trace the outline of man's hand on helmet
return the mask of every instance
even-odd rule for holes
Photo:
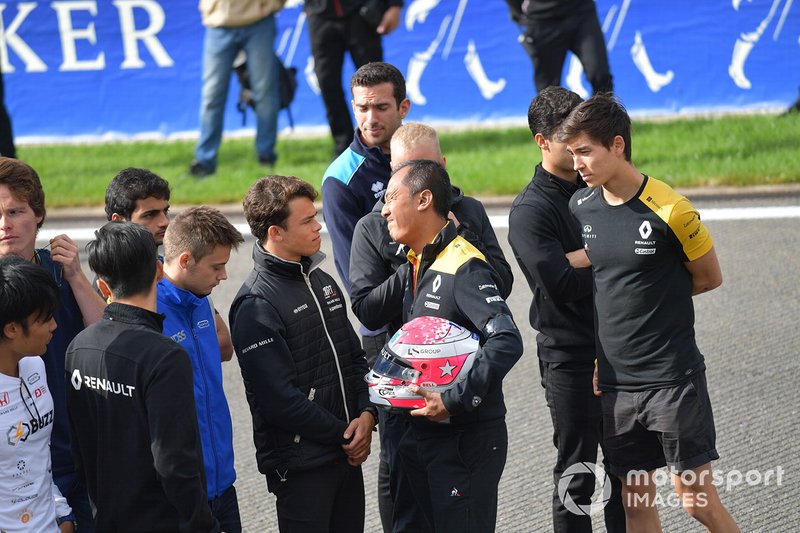
[[[430,420],[438,422],[449,418],[450,414],[445,407],[442,401],[440,393],[427,390],[415,384],[410,384],[408,387],[412,392],[421,396],[426,400],[426,407],[413,410],[409,413],[413,416],[424,416]]]

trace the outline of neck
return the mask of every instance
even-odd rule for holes
[[[420,231],[420,237],[412,242],[408,243],[409,247],[420,257],[425,246],[433,241],[446,224],[447,220],[437,218],[426,224],[424,230]]]
[[[164,278],[168,281],[173,285],[181,289],[186,289],[183,285],[180,280],[179,269],[175,264],[165,263],[163,272]]]
[[[603,196],[607,203],[611,205],[620,205],[632,199],[641,187],[644,177],[636,169],[632,164],[627,164],[625,170],[621,173],[613,178],[609,179],[602,187]]]
[[[296,262],[300,262],[302,258],[301,255],[292,253],[281,248],[282,247],[271,241],[267,241],[261,243],[262,248],[267,252],[277,257],[286,261]]]
[[[145,309],[152,312],[157,312],[157,297],[155,283],[148,294],[140,294],[118,299],[112,297],[112,302],[124,304]]]
[[[0,349],[0,373],[12,377],[19,377],[19,357],[5,346]]]
[[[550,174],[559,178],[565,181],[576,183],[577,181],[577,173],[573,170],[568,171],[557,166],[547,159],[543,157],[541,165],[544,170]]]

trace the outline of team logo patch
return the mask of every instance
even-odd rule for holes
[[[643,239],[647,239],[652,233],[652,229],[651,225],[649,221],[645,220],[646,221],[643,221],[639,228],[639,232],[641,236]]]
[[[434,280],[432,288],[433,292],[436,293],[440,287],[441,285],[442,280],[441,279],[441,275],[437,275],[435,279]]]

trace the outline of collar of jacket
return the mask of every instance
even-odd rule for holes
[[[545,170],[539,162],[536,167],[533,180],[538,186],[558,191],[569,198],[577,191],[587,186],[577,172],[575,181],[571,181],[565,180],[554,175]]]
[[[163,323],[166,315],[153,312],[143,308],[117,302],[113,302],[104,309],[103,319],[108,320],[144,326],[158,331],[159,333],[163,331]]]
[[[178,287],[165,277],[158,282],[158,294],[159,298],[170,304],[181,306],[189,306],[198,307],[202,305],[208,305],[205,297],[199,297],[190,291]]]
[[[384,153],[380,146],[368,146],[363,143],[359,129],[357,127],[354,131],[354,138],[349,148],[356,153],[365,157],[380,165],[391,166],[391,156]]]
[[[320,251],[310,257],[302,257],[300,262],[288,261],[268,252],[262,247],[260,243],[256,242],[253,249],[253,258],[256,269],[267,272],[273,275],[278,275],[286,277],[301,278],[308,275],[322,263],[326,257],[324,253]]]
[[[432,242],[426,245],[423,249],[421,259],[423,263],[429,263],[434,261],[441,251],[449,245],[451,241],[457,237],[458,233],[454,223],[448,220],[446,224],[435,237]]]

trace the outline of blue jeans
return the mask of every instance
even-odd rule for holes
[[[279,77],[274,47],[276,27],[275,17],[271,15],[251,25],[234,28],[206,28],[204,43],[202,100],[200,114],[200,135],[195,152],[195,160],[210,170],[216,170],[218,151],[222,135],[224,114],[232,72],[233,61],[240,50],[244,50],[247,57],[247,67],[255,104],[256,124],[256,149],[259,157],[274,160],[276,156],[274,151],[277,133],[277,119],[279,108]]]

